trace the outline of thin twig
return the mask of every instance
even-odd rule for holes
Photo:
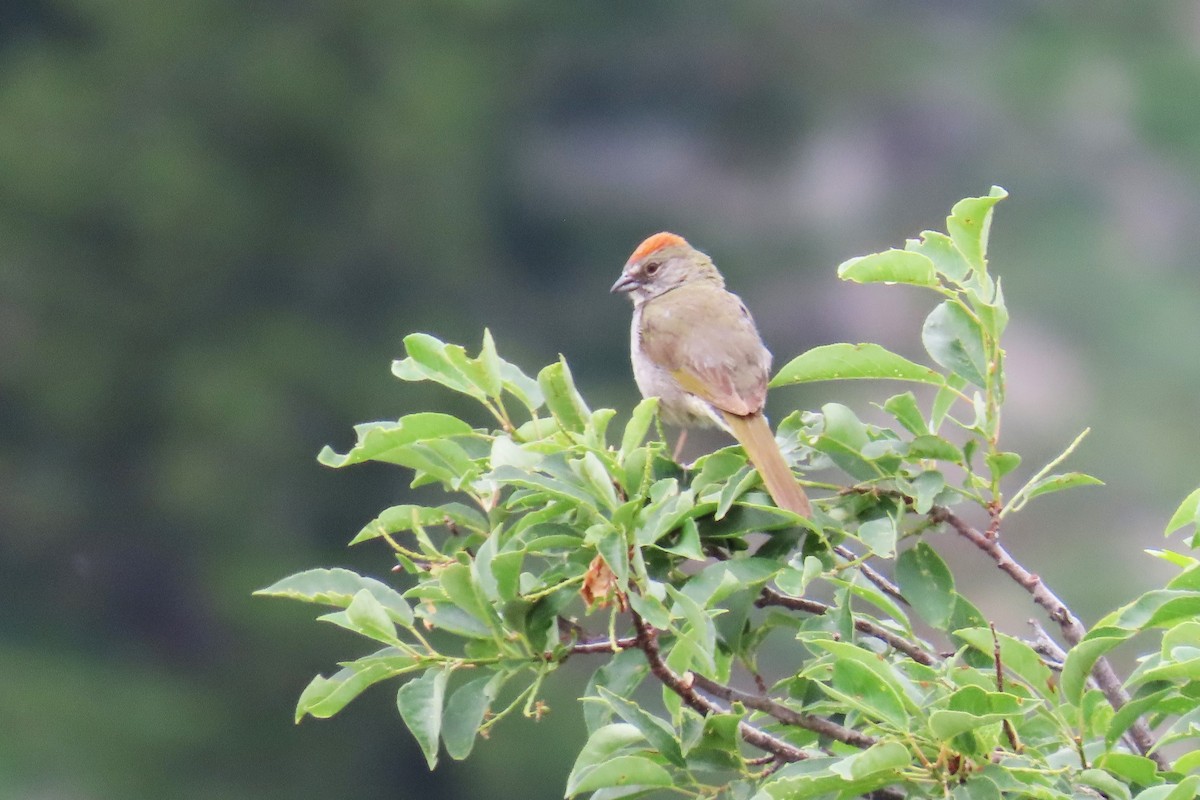
[[[907,607],[908,602],[897,586],[884,576],[866,564],[860,562],[861,557],[842,545],[837,545],[832,548],[836,554],[850,561],[859,561],[857,568],[867,579],[883,592]]]
[[[991,537],[975,528],[944,507],[934,507],[929,516],[933,521],[946,524],[990,557],[999,569],[1007,574],[1020,586],[1030,593],[1033,601],[1047,612],[1051,620],[1058,624],[1065,640],[1072,646],[1077,645],[1087,633],[1086,628],[1063,601],[1056,596],[1039,576],[1030,572],[1015,560],[995,537]],[[1114,710],[1118,710],[1130,700],[1119,678],[1105,657],[1101,657],[1096,662],[1091,674]],[[1170,768],[1162,754],[1151,752],[1156,743],[1154,736],[1144,722],[1138,720],[1130,729],[1130,734],[1141,754],[1153,759],[1165,771]]]
[[[637,635],[637,645],[645,655],[652,674],[661,682],[675,693],[690,707],[704,715],[727,713],[726,709],[699,694],[693,687],[693,681],[684,679],[667,666],[661,655],[657,641],[657,632],[635,612],[631,612]],[[795,762],[806,759],[808,755],[800,749],[740,720],[738,725],[739,733],[746,742],[774,755],[781,761]]]
[[[875,738],[821,717],[798,712],[766,697],[745,692],[721,684],[693,671],[693,685],[707,693],[729,702],[736,702],[753,709],[765,713],[783,723],[807,729],[826,737],[865,749],[878,742]]]
[[[923,665],[930,666],[938,662],[936,656],[913,641],[907,639],[868,619],[854,615],[854,626],[861,633],[879,639]],[[783,594],[769,587],[764,587],[755,605],[759,607],[778,606],[819,615],[827,614],[833,609],[827,604],[804,598],[798,598]]]

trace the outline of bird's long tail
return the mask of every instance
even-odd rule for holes
[[[785,460],[766,419],[761,413],[743,416],[722,412],[724,418],[734,435],[746,451],[749,458],[759,472],[768,491],[777,506],[794,512],[808,519],[812,519],[812,509],[809,499]]]

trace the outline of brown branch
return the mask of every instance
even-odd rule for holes
[[[905,638],[870,620],[854,615],[854,626],[861,633],[879,639],[923,665],[931,666],[938,661],[936,656],[916,643]],[[755,603],[757,607],[778,606],[823,616],[832,610],[829,605],[817,601],[789,596],[765,586]]]
[[[908,602],[897,586],[884,576],[866,564],[861,562],[860,558],[854,552],[842,545],[835,545],[832,551],[851,562],[858,561],[857,568],[867,579],[883,592],[902,604],[908,606]]]
[[[637,646],[644,652],[652,673],[657,679],[674,692],[690,707],[704,715],[727,713],[726,709],[699,694],[693,687],[693,681],[684,679],[668,667],[662,658],[657,641],[657,632],[635,612],[631,611],[637,635]],[[739,733],[746,742],[773,755],[781,761],[793,762],[806,759],[808,755],[798,748],[750,725],[741,720],[738,724]]]
[[[865,749],[878,742],[875,738],[843,726],[824,718],[798,712],[769,698],[744,692],[721,684],[697,673],[692,673],[694,686],[707,693],[727,701],[740,703],[745,706],[764,713],[786,724],[801,727],[832,739]]]
[[[1000,543],[998,537],[978,530],[944,507],[934,507],[928,516],[935,522],[947,524],[956,532],[990,557],[999,569],[1008,575],[1031,595],[1034,602],[1045,610],[1052,621],[1058,624],[1065,640],[1072,646],[1078,645],[1087,632],[1086,628],[1063,601],[1056,596],[1039,576],[1030,572],[1017,562]],[[1091,674],[1114,710],[1119,710],[1130,698],[1121,681],[1105,657],[1101,657],[1096,662]],[[1140,720],[1130,727],[1129,733],[1141,754],[1151,758],[1165,771],[1170,768],[1162,754],[1151,751],[1157,742],[1146,724]]]

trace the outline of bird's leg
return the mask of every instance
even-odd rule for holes
[[[687,428],[682,428],[673,452],[673,459],[676,463],[680,463],[680,459],[687,437]]]

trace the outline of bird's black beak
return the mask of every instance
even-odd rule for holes
[[[610,289],[610,293],[627,293],[638,287],[640,283],[636,278],[623,272],[622,274]]]

